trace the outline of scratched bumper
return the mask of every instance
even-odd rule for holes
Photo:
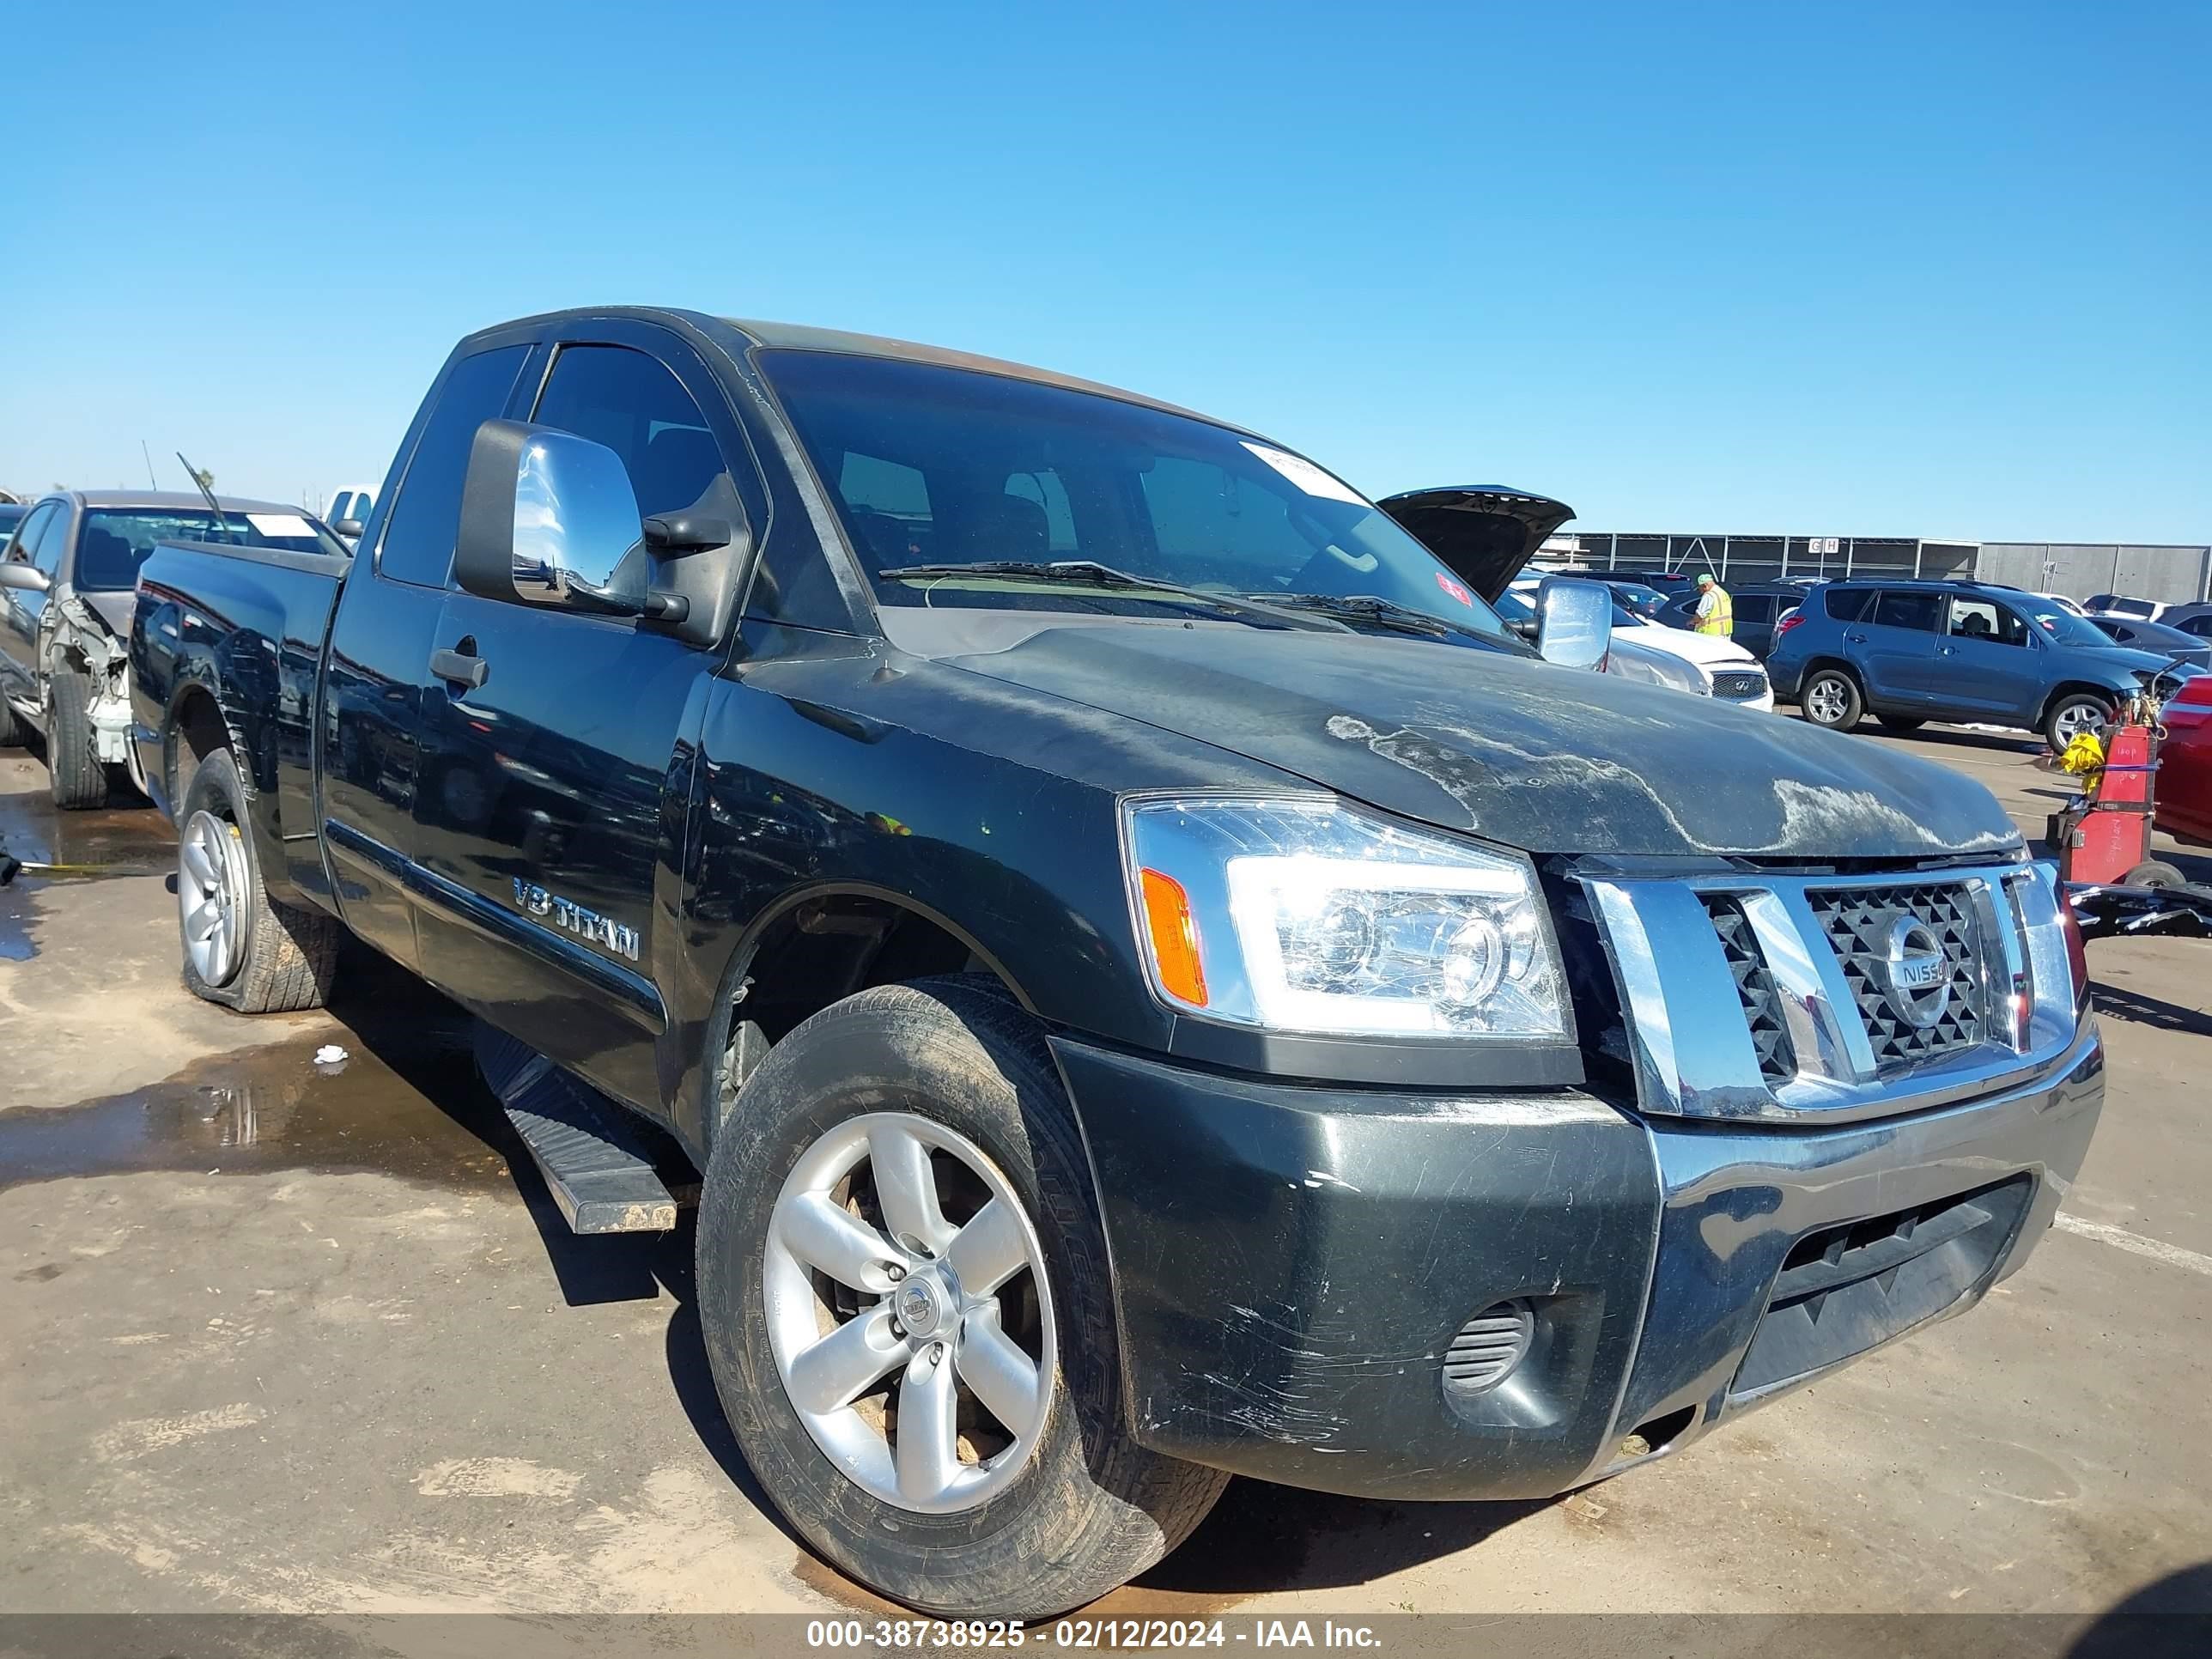
[[[1616,1450],[1629,1431],[1664,1421],[1653,1455],[1684,1445],[1723,1416],[1829,1368],[1732,1393],[1791,1249],[1811,1233],[2019,1178],[2024,1194],[1996,1250],[1946,1305],[1866,1333],[1869,1347],[1971,1305],[2027,1256],[2079,1167],[2102,1099],[2103,1051],[2091,1033],[2052,1077],[1971,1106],[1816,1132],[1656,1127],[1585,1094],[1447,1097],[1291,1085],[1199,1073],[1061,1039],[1054,1043],[1091,1150],[1115,1276],[1127,1410],[1137,1438],[1162,1453],[1291,1486],[1402,1500],[1548,1496],[1626,1466]],[[1500,1387],[1468,1399],[1447,1393],[1439,1363],[1454,1334],[1474,1313],[1510,1297],[1534,1303],[1539,1328],[1528,1360]]]

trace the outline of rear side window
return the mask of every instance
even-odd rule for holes
[[[1735,599],[1731,605],[1735,620],[1760,624],[1770,623],[1774,619],[1777,600],[1771,595],[1749,595]]]
[[[1875,597],[1875,590],[1863,588],[1829,588],[1823,595],[1826,611],[1830,617],[1841,622],[1858,622],[1865,620]]]
[[[470,452],[477,429],[484,421],[501,416],[529,347],[518,343],[477,354],[455,363],[416,445],[385,532],[378,559],[378,573],[392,580],[418,586],[443,587],[454,552],[462,491]]]
[[[1942,603],[1939,594],[1907,591],[1882,592],[1875,607],[1873,621],[1878,625],[1934,632]]]
[[[536,422],[577,434],[612,449],[625,465],[642,515],[671,514],[695,504],[725,469],[720,449],[698,406],[666,366],[647,354],[624,347],[588,344],[563,347],[557,356],[533,418]]]

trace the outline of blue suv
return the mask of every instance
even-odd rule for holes
[[[2062,750],[2078,732],[2100,728],[2121,702],[2168,668],[2171,658],[2118,646],[2094,624],[2035,593],[1970,582],[1862,580],[1832,582],[1808,591],[1796,617],[1783,619],[1767,667],[1777,696],[1796,699],[1807,720],[1834,730],[1850,731],[1868,712],[1894,730],[1910,731],[1929,720],[1995,724],[2041,732],[2054,750]],[[2166,677],[2166,690],[2199,672],[2184,665]]]

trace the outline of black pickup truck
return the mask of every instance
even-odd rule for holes
[[[1543,595],[1545,661],[1486,607],[1530,551],[1524,537],[1443,503],[1419,540],[1329,472],[1259,434],[1067,377],[916,345],[672,311],[614,309],[531,318],[464,340],[416,416],[352,559],[163,544],[142,568],[130,651],[141,768],[180,831],[179,915],[190,989],[246,1012],[320,1002],[347,929],[482,1016],[484,1065],[580,1230],[673,1226],[675,1187],[698,1179],[698,1303],[719,1393],[753,1473],[800,1534],[847,1573],[920,1608],[1036,1617],[1077,1606],[1145,1568],[1195,1526],[1230,1474],[1407,1500],[1551,1495],[1683,1447],[1729,1415],[1981,1297],[2041,1237],[2080,1164],[2101,1103],[2103,1062],[2071,915],[1984,789],[1880,746],[1603,674],[1603,598],[1570,582]]]

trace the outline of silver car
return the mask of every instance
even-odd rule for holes
[[[345,559],[347,550],[323,525],[296,507],[265,501],[151,491],[59,491],[41,498],[25,513],[0,552],[0,746],[20,742],[29,730],[44,736],[53,801],[63,808],[98,807],[125,783],[130,717],[126,657],[137,569],[157,541],[207,541]]]

